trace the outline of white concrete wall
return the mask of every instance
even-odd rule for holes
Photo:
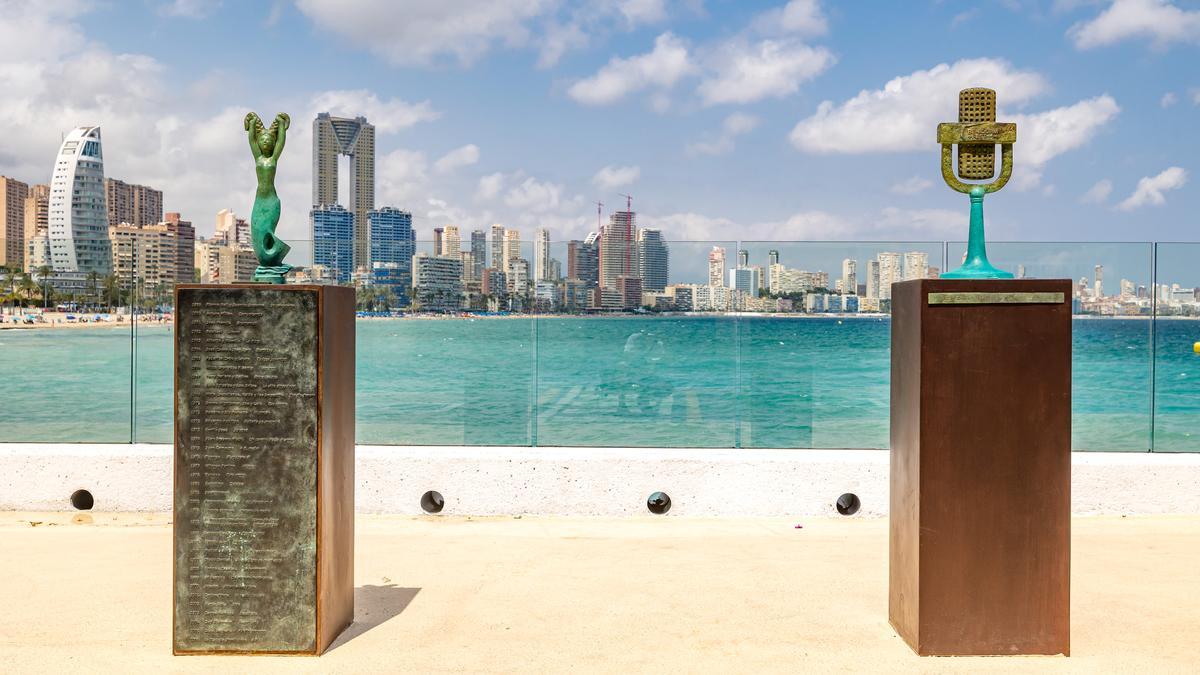
[[[668,492],[672,500],[671,516],[803,516],[835,514],[834,502],[845,491],[858,495],[863,505],[859,515],[887,515],[888,453],[880,450],[755,450],[358,446],[356,510],[369,513],[421,514],[420,496],[428,490],[438,490],[447,500],[443,514],[504,515],[508,514],[633,516],[647,514],[646,499],[654,491]],[[79,488],[92,492],[97,511],[169,511],[171,507],[171,446],[161,445],[86,445],[0,444],[0,510],[70,510],[69,496]],[[1135,453],[1074,453],[1073,508],[1076,514],[1200,514],[1200,454]]]

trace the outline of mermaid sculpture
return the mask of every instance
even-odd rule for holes
[[[275,188],[275,178],[278,160],[284,148],[287,130],[290,125],[290,117],[285,113],[277,114],[271,126],[267,129],[257,114],[252,111],[245,116],[244,125],[255,162],[257,189],[251,217],[251,234],[254,248],[259,264],[251,281],[262,283],[284,283],[286,274],[293,268],[282,261],[290,250],[290,246],[275,235],[281,211],[281,204]]]

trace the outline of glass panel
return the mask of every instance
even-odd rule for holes
[[[76,273],[55,273],[46,265],[30,265],[26,271],[19,262],[0,271],[0,302],[4,329],[0,331],[0,368],[5,374],[6,395],[0,409],[0,442],[126,443],[130,441],[131,363],[131,326],[122,288],[122,279],[115,275]]]
[[[744,447],[887,448],[889,444],[890,356],[890,283],[938,274],[943,250],[941,242],[742,242],[748,266],[764,268],[763,304],[748,308],[740,324],[740,362],[739,405],[741,412],[741,442]]]
[[[735,242],[598,242],[599,261],[587,241],[553,243],[551,257],[564,262],[563,275],[575,274],[575,280],[561,282],[565,300],[554,313],[539,318],[537,361],[537,445],[548,446],[734,447],[736,443],[737,318],[727,312],[732,295],[724,285],[736,248]],[[646,248],[649,267],[639,264],[641,249]],[[710,260],[715,277],[710,285]]]
[[[1155,351],[1155,404],[1153,446],[1154,451],[1177,452],[1200,452],[1200,322],[1200,305],[1197,294],[1200,283],[1200,268],[1196,264],[1200,251],[1200,243],[1159,243],[1157,247],[1157,287],[1149,290],[1150,295],[1156,294]]]
[[[988,257],[996,267],[1030,278],[1068,278],[1074,280],[1072,448],[1085,451],[1147,451],[1151,442],[1151,390],[1152,328],[1150,300],[1147,291],[1152,282],[1152,245],[1145,243],[1017,243],[993,242],[988,245]],[[948,243],[948,255],[957,265],[966,251],[964,242]]]

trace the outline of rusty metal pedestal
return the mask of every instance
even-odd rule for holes
[[[889,620],[901,637],[920,655],[1069,654],[1071,334],[1071,282],[1067,280],[964,280],[928,279],[892,285],[891,426]]]

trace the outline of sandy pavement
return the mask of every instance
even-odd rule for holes
[[[72,513],[42,514],[0,513],[0,673],[94,672],[187,672],[440,673],[692,672],[1135,673],[1200,672],[1200,517],[1092,517],[1073,520],[1072,657],[918,658],[887,625],[887,532],[885,519],[805,519],[801,530],[784,519],[425,518],[358,516],[356,622],[324,657],[172,657],[171,652],[171,546],[169,520],[165,515],[91,513],[75,524]]]

